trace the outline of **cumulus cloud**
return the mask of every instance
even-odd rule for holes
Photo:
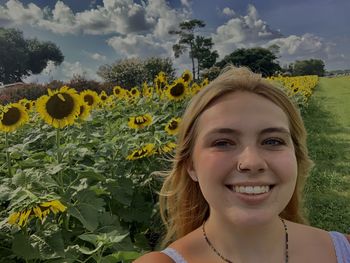
[[[98,53],[88,53],[87,51],[88,56],[94,60],[99,61],[106,61],[107,58],[105,58],[107,57]]]
[[[159,42],[154,36],[150,34],[146,35],[139,35],[131,34],[126,36],[116,36],[111,38],[107,41],[109,45],[115,49],[119,53],[127,57],[141,57],[162,56],[169,56],[169,47],[171,51],[171,42]]]
[[[81,12],[74,13],[72,9],[62,1],[57,1],[52,11],[47,7],[43,9],[32,3],[25,6],[18,0],[9,0],[4,6],[0,6],[0,23],[5,24],[30,25],[34,27],[46,29],[55,33],[66,34],[75,34],[80,33],[85,34],[100,35],[113,33],[125,35],[128,34],[153,33],[154,30],[157,35],[164,35],[176,21],[181,21],[186,16],[186,12],[174,10],[170,8],[165,0],[150,0],[146,2],[136,3],[132,0],[103,0],[103,5]],[[91,2],[94,6],[94,1]]]
[[[281,33],[275,30],[272,30],[266,22],[260,19],[257,11],[255,7],[249,4],[247,15],[244,16],[236,15],[225,23],[224,25],[219,26],[214,34],[212,34],[213,42],[215,43],[215,47],[218,51],[220,56],[223,56],[231,52],[237,48],[257,46],[269,40],[281,37]],[[226,9],[225,13],[230,13],[230,10]]]
[[[234,16],[235,14],[234,10],[228,7],[226,7],[222,10],[222,14],[226,16]]]
[[[263,46],[267,47],[273,45],[278,45],[280,49],[279,51],[282,61],[286,61],[286,62],[298,59],[318,58],[326,61],[330,61],[336,59],[343,59],[342,56],[335,51],[336,44],[332,42],[327,41],[322,38],[312,34],[307,33],[301,36],[291,35],[286,37],[278,38],[269,41]]]
[[[45,83],[55,80],[68,81],[72,79],[76,75],[84,76],[85,78],[99,81],[102,79],[96,74],[96,70],[89,68],[84,65],[82,65],[80,61],[70,62],[64,61],[61,65],[57,66],[52,62],[50,61],[45,69],[39,74],[31,75],[22,80],[27,83]]]

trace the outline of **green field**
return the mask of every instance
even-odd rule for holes
[[[305,191],[305,203],[309,216],[310,224],[316,226],[329,230],[335,230],[343,232],[350,232],[350,102],[350,77],[340,77],[336,78],[321,78],[319,84],[309,102],[309,106],[303,114],[307,130],[309,134],[308,142],[311,158],[315,161],[315,166],[309,178]]]

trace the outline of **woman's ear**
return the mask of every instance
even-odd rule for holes
[[[186,166],[187,166],[186,168],[189,175],[193,181],[198,182],[198,178],[194,167],[193,164],[192,160],[188,161]]]

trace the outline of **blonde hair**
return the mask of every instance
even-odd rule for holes
[[[282,109],[288,117],[291,135],[294,146],[298,169],[297,181],[295,189],[290,201],[280,215],[283,218],[299,223],[305,223],[300,203],[300,198],[306,178],[313,163],[309,158],[306,143],[306,131],[302,119],[298,110],[283,91],[262,78],[260,75],[252,73],[249,69],[229,66],[222,73],[195,96],[191,101],[186,109],[179,127],[178,144],[173,163],[172,169],[167,175],[160,192],[160,209],[161,215],[167,229],[162,245],[165,246],[171,242],[184,236],[200,226],[209,217],[209,207],[201,192],[199,185],[190,178],[187,171],[187,165],[192,155],[197,133],[198,119],[204,110],[217,99],[229,93],[240,91],[250,92],[261,96],[269,100],[274,103]]]

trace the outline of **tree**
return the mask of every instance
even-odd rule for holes
[[[179,30],[172,30],[168,32],[171,34],[180,36],[177,43],[173,45],[173,49],[175,58],[177,58],[185,52],[188,51],[192,64],[192,70],[193,78],[196,79],[196,74],[195,59],[197,59],[197,78],[199,77],[199,73],[201,69],[205,68],[209,68],[214,65],[219,54],[215,51],[211,51],[213,45],[212,40],[209,36],[208,38],[201,36],[195,36],[195,31],[197,28],[201,28],[205,27],[205,23],[203,21],[196,19],[192,19],[194,20],[184,21],[179,24]]]
[[[254,48],[244,49],[245,48],[238,49],[233,52],[227,56],[221,61],[215,64],[221,68],[222,68],[227,64],[232,64],[238,66],[244,66],[249,67],[252,71],[257,73],[261,73],[264,77],[273,75],[276,72],[281,70],[280,65],[275,61],[277,58],[275,54],[271,51],[267,49],[259,47]]]
[[[323,61],[318,59],[311,59],[309,60],[303,60],[299,61],[299,60],[296,61],[290,65],[290,68],[292,72],[292,75],[297,76],[309,75],[313,75],[324,76],[325,72],[325,65]]]
[[[24,39],[23,34],[21,31],[14,29],[6,29],[0,27],[0,82],[6,84],[21,81],[23,77],[33,74],[39,74],[47,65],[48,61],[53,61],[57,66],[63,62],[64,58],[59,48],[53,43],[48,41],[46,42],[42,42],[36,39]]]
[[[201,36],[196,36],[194,44],[193,55],[193,57],[197,59],[197,75],[199,78],[200,71],[203,69],[208,69],[212,67],[216,62],[216,60],[219,56],[217,51],[211,51],[211,50],[213,46],[212,38],[208,38]]]
[[[127,89],[130,89],[136,86],[141,86],[144,82],[151,83],[159,72],[162,71],[171,79],[174,77],[175,73],[172,62],[170,58],[160,58],[153,57],[142,60],[138,58],[132,58],[119,60],[111,65],[107,64],[99,67],[97,73],[104,81],[109,82]]]

